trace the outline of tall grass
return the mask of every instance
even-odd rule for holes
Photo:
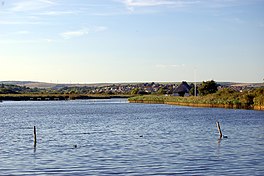
[[[249,91],[239,92],[234,91],[230,89],[223,89],[213,94],[211,94],[204,96],[193,96],[187,97],[169,96],[159,95],[161,96],[155,95],[150,95],[140,96],[129,98],[129,101],[134,102],[141,102],[139,101],[145,102],[152,103],[150,102],[157,103],[167,103],[172,102],[176,103],[197,104],[223,105],[231,107],[242,108],[252,108],[255,106],[264,106],[264,88],[260,88]]]

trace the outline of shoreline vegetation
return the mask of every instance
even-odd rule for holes
[[[184,81],[180,85],[173,84],[147,83],[120,85],[122,84],[116,84],[97,87],[96,86],[74,87],[35,88],[31,88],[24,86],[5,84],[0,84],[0,101],[47,101],[66,100],[89,99],[100,99],[123,98],[127,98],[130,103],[148,103],[178,105],[184,106],[205,107],[233,108],[240,109],[245,109],[264,110],[264,85],[254,86],[242,86],[236,87],[218,84],[212,80],[210,81],[203,82],[195,88],[194,84],[189,84]]]
[[[241,109],[264,110],[264,93],[263,95],[264,88],[260,89],[256,89],[255,91],[242,93],[240,92],[236,92],[225,89],[219,91],[213,94],[209,94],[204,96],[186,96],[186,97],[166,95],[118,95],[96,94],[0,94],[0,101],[53,101],[66,100],[89,99],[100,99],[123,98],[127,98],[130,103],[135,103],[158,104],[163,104],[185,106],[200,107],[223,108]]]
[[[202,96],[193,96],[183,97],[177,96],[155,95],[148,95],[132,97],[127,100],[131,103],[137,103],[160,104],[178,105],[182,106],[203,107],[224,108],[243,109],[260,110],[264,110],[264,93],[263,95],[264,89],[262,88],[249,92],[235,92],[228,89],[224,89],[219,91],[215,93]]]
[[[95,94],[0,94],[0,101],[51,101],[68,100],[87,99],[102,99],[121,98],[128,98],[132,96],[130,95],[113,95]]]

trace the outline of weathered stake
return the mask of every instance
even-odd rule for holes
[[[218,130],[220,137],[219,139],[223,138],[222,137],[222,132],[220,127],[220,123],[218,121],[216,122]]]
[[[34,125],[34,147],[36,147],[37,140],[36,135],[36,127]]]

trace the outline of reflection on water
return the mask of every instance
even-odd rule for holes
[[[264,113],[260,111],[198,108],[144,104],[129,104],[125,99],[111,100],[60,101],[52,102],[4,102],[0,104],[0,175],[112,175],[116,174],[125,175],[245,175],[264,175],[264,131],[263,127],[264,119]],[[215,123],[219,120],[221,124],[221,130],[228,138],[218,140],[219,136]],[[34,148],[33,126],[37,126],[37,143]]]

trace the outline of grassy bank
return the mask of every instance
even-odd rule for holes
[[[169,96],[159,95],[161,96],[154,95],[138,96],[129,98],[129,102],[142,103],[155,103],[168,104],[188,106],[205,107],[213,107],[230,108],[247,109],[251,109],[264,110],[264,89],[260,88],[250,92],[235,92],[231,90],[225,89],[222,90],[217,92],[218,93],[211,94],[204,96],[200,96],[194,97],[196,96],[185,97]]]
[[[66,100],[85,99],[102,99],[119,98],[128,98],[131,96],[127,95],[114,95],[96,94],[0,94],[0,101],[31,101],[42,101],[61,100]]]

